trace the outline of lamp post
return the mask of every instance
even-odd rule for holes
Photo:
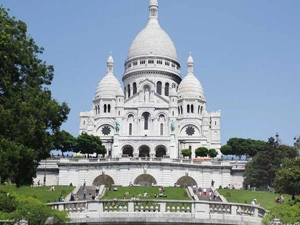
[[[44,173],[44,178],[43,183],[45,187],[46,185],[46,169],[47,159],[44,161],[45,165],[44,170],[45,168]]]

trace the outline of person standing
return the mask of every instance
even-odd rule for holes
[[[86,200],[86,197],[87,191],[85,187],[83,189],[83,199]]]

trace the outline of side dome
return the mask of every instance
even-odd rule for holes
[[[158,22],[158,5],[157,0],[150,0],[149,11],[149,18],[148,23],[144,29],[137,35],[133,41],[129,50],[128,57],[127,59],[129,59],[140,56],[146,56],[150,55],[161,56],[167,57],[177,61],[177,54],[176,49],[173,42],[169,36],[160,26]]]
[[[189,56],[187,64],[188,71],[186,76],[179,85],[177,93],[179,98],[199,98],[204,100],[205,102],[205,98],[203,88],[201,84],[198,79],[194,76],[194,72],[193,69],[194,65],[193,60],[191,56]]]
[[[119,82],[113,73],[113,66],[114,62],[112,56],[109,56],[108,60],[107,61],[107,71],[106,75],[99,83],[97,87],[95,95],[95,99],[100,98],[106,97],[111,98],[111,97],[115,98],[117,94],[119,97],[121,93],[123,94],[121,86]]]

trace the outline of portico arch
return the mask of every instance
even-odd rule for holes
[[[93,182],[93,186],[101,185],[105,185],[107,187],[112,186],[114,184],[114,180],[109,175],[103,174],[95,178]]]
[[[139,147],[139,157],[150,157],[150,150],[149,146],[145,145],[141,145],[143,146]]]
[[[134,181],[134,183],[135,185],[146,186],[156,185],[157,183],[155,179],[152,175],[146,174],[141,174],[143,175],[139,175]]]
[[[164,157],[162,156],[166,155],[167,149],[165,146],[161,145],[160,145],[156,147],[155,150],[155,157]]]
[[[134,150],[132,146],[128,145],[125,145],[122,149],[122,154],[124,155],[128,155],[129,157],[133,157],[133,150]]]
[[[191,177],[187,176],[182,176],[184,177],[179,178],[176,183],[176,184],[181,186],[182,187],[192,186],[197,185],[196,181]]]

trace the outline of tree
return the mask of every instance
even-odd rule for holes
[[[240,156],[246,154],[250,156],[251,157],[255,156],[257,153],[258,152],[263,150],[266,143],[264,141],[258,140],[247,139],[239,138],[231,138],[227,141],[227,145],[230,145],[232,148],[232,154],[235,155]]]
[[[233,154],[232,149],[233,148],[229,145],[225,145],[221,146],[220,150],[222,154],[227,155],[232,155]]]
[[[7,220],[12,221],[16,223],[21,220],[26,220],[29,225],[37,225],[44,224],[50,218],[55,221],[55,224],[65,224],[70,220],[66,211],[60,211],[52,209],[48,206],[41,202],[37,199],[30,197],[19,195],[16,192],[16,188],[11,185],[0,185],[0,220]]]
[[[196,149],[195,152],[196,156],[205,157],[208,155],[209,150],[205,147],[200,147]]]
[[[189,149],[182,149],[182,153],[183,157],[191,157],[191,150]]]
[[[217,156],[218,155],[218,151],[217,153],[216,149],[209,149],[208,154],[211,158],[213,158]]]
[[[106,148],[102,145],[102,141],[101,140],[98,136],[90,135],[86,133],[82,133],[82,134],[78,136],[76,145],[74,150],[76,151],[74,152],[80,152],[84,154],[91,154],[96,153],[97,155],[100,154],[105,154],[106,152]]]
[[[282,193],[292,194],[296,193],[300,193],[300,159],[298,156],[297,158],[291,159],[286,158],[283,161],[280,168],[276,171],[276,175],[274,181],[274,187],[277,192]]]
[[[54,148],[57,150],[61,150],[62,152],[73,151],[74,151],[76,144],[76,139],[74,136],[67,132],[63,130],[63,131],[56,132],[54,136]]]
[[[284,159],[287,158],[294,157],[295,149],[289,146],[284,145],[280,145],[277,137],[277,140],[272,137],[270,137],[265,145],[263,150],[258,152],[248,164],[246,164],[244,175],[244,182],[243,184],[245,188],[249,185],[258,187],[262,187],[273,186],[273,182],[275,178],[276,171],[280,168]]]
[[[48,88],[52,81],[54,71],[53,66],[47,66],[46,63],[39,59],[39,55],[43,53],[43,48],[38,47],[32,38],[27,35],[27,27],[25,23],[9,16],[6,9],[0,7],[0,101],[0,136],[3,143],[11,142],[11,148],[8,144],[6,148],[1,148],[3,163],[9,164],[11,155],[9,153],[12,151],[19,151],[21,160],[15,160],[15,164],[12,168],[10,179],[18,185],[31,184],[33,174],[31,172],[36,170],[39,161],[48,157],[51,149],[53,148],[53,134],[59,131],[61,124],[66,121],[69,109],[66,103],[59,104],[56,100],[52,99],[51,92]],[[31,168],[29,173],[19,173],[23,169],[26,162],[26,168]],[[27,154],[22,154],[24,150]],[[1,179],[3,183],[6,179]]]

